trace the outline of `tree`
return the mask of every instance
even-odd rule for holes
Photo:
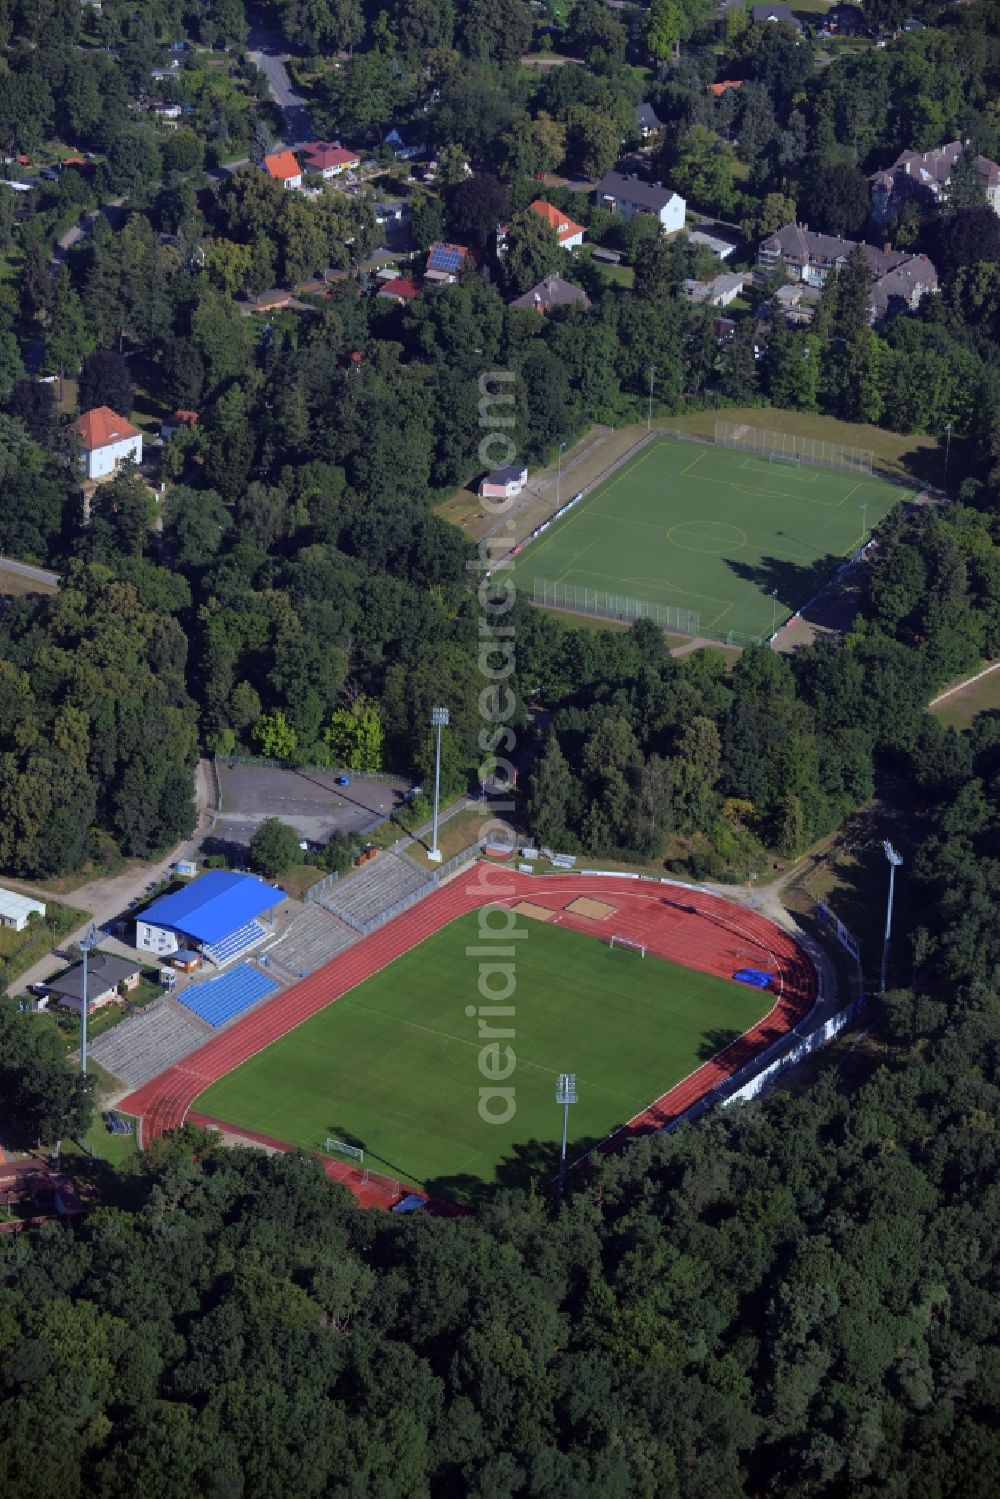
[[[291,758],[295,751],[298,741],[296,731],[288,724],[284,712],[276,711],[262,716],[253,730],[253,738],[262,756],[283,761]]]
[[[526,808],[529,824],[539,845],[557,849],[565,848],[568,840],[568,826],[571,807],[577,795],[572,773],[555,735],[550,732],[544,750],[537,763],[531,779],[531,787]]]
[[[84,1077],[72,1065],[59,1032],[48,1018],[20,1012],[13,1001],[0,994],[0,1111],[8,1127],[15,1126],[30,1140],[57,1145],[65,1135],[83,1136],[89,1127],[94,1105],[94,1077]]]
[[[646,19],[644,37],[646,49],[654,60],[665,61],[675,54],[684,31],[685,21],[684,12],[677,0],[652,0]]]
[[[133,394],[128,362],[117,353],[106,350],[99,350],[84,360],[80,373],[78,392],[78,406],[82,413],[99,406],[108,406],[119,415],[127,417],[132,414]]]
[[[565,256],[555,231],[541,215],[528,208],[513,216],[503,247],[503,274],[509,289],[519,295],[553,272],[564,268]]]
[[[834,161],[817,170],[804,196],[804,206],[809,222],[824,232],[843,237],[852,237],[861,231],[869,216],[870,209],[868,180],[855,164],[845,161]]]
[[[447,213],[451,232],[459,242],[482,248],[493,241],[498,226],[506,220],[510,207],[510,189],[491,174],[480,173],[464,179],[450,190],[447,197]]]
[[[301,858],[299,836],[295,830],[275,817],[269,817],[262,821],[252,836],[249,845],[249,863],[252,870],[269,878],[275,878],[287,872]]]
[[[324,736],[334,766],[364,772],[376,772],[382,768],[382,756],[383,732],[378,704],[360,692],[348,706],[335,710]]]
[[[737,202],[734,182],[735,154],[729,143],[722,140],[707,126],[695,124],[682,137],[673,171],[673,179],[679,191],[702,207],[722,213],[729,213]]]
[[[480,62],[512,62],[519,58],[530,46],[532,31],[531,19],[523,0],[469,0],[459,31],[463,49],[470,58]]]
[[[622,133],[614,119],[606,113],[575,104],[567,113],[567,134],[566,157],[576,163],[582,173],[589,177],[601,177],[615,162],[621,145]]]

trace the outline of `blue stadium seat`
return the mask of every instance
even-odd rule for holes
[[[253,920],[226,935],[211,945],[206,944],[203,948],[205,955],[213,962],[220,967],[249,951],[267,936],[267,931],[259,922]]]
[[[187,1008],[215,1027],[223,1025],[277,989],[277,984],[247,964],[241,964],[227,974],[203,984],[193,986],[178,997]]]

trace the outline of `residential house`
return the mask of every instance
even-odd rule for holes
[[[428,148],[425,142],[421,141],[417,133],[405,128],[402,132],[399,128],[393,127],[384,138],[382,144],[392,150],[397,160],[413,160],[425,154]]]
[[[790,278],[814,287],[821,287],[830,273],[844,265],[856,242],[810,231],[806,225],[791,224],[764,239],[758,248],[758,267],[763,274],[770,275],[782,268]],[[863,244],[863,249],[872,274],[872,320],[879,323],[901,309],[914,310],[923,296],[938,291],[938,280],[935,266],[926,256]]]
[[[710,83],[706,85],[706,89],[714,98],[719,99],[723,97],[726,93],[732,90],[739,90],[742,86],[742,80],[738,80],[726,79],[721,81]]]
[[[413,278],[395,276],[383,283],[376,294],[378,299],[394,300],[398,305],[406,305],[420,295],[421,285]]]
[[[274,180],[281,182],[285,190],[296,190],[302,187],[302,168],[291,150],[284,150],[279,152],[267,155],[262,159],[262,169]]]
[[[548,276],[524,294],[511,301],[508,305],[513,308],[521,310],[532,310],[542,315],[546,315],[555,308],[571,306],[577,306],[585,310],[591,306],[590,300],[582,289],[565,280],[559,276],[554,274]]]
[[[121,464],[128,459],[140,464],[142,460],[142,433],[128,421],[105,405],[86,412],[77,419],[76,427],[81,439],[84,472],[88,480],[99,480],[113,475]]]
[[[98,951],[91,954],[88,962],[87,1015],[102,1006],[120,998],[119,985],[129,992],[138,986],[142,975],[141,965],[136,959],[124,959]],[[50,999],[59,1006],[81,1013],[83,1008],[83,962],[75,964],[58,977],[45,981],[45,988]]]
[[[192,429],[199,423],[199,413],[192,410],[178,409],[173,412],[171,416],[161,424],[160,435],[164,441],[168,441],[178,431],[184,429]]]
[[[956,162],[968,143],[954,141],[929,152],[904,151],[890,167],[875,173],[870,177],[873,219],[882,225],[895,218],[907,202],[915,201],[922,207],[929,207],[942,201],[945,197]],[[990,207],[1000,216],[1000,165],[979,154],[976,158],[976,168]]]
[[[746,283],[750,278],[749,274],[733,273],[723,273],[708,281],[685,279],[683,285],[689,301],[719,308],[729,306],[742,292]]]
[[[302,165],[307,172],[318,174],[327,180],[340,175],[346,171],[354,171],[360,167],[360,156],[355,152],[336,144],[321,142],[315,142],[301,148]]]
[[[44,918],[46,911],[45,903],[4,888],[0,888],[0,927],[7,927],[19,933],[25,929],[32,914],[37,914]]]
[[[583,243],[585,232],[583,227],[577,224],[564,213],[545,200],[536,200],[529,207],[554,230],[562,248],[569,250],[577,248]]]
[[[665,231],[675,231],[684,228],[686,203],[680,195],[659,183],[646,183],[633,174],[627,175],[609,170],[597,185],[595,192],[597,206],[628,219],[642,213],[650,213],[657,217]]]
[[[702,230],[690,230],[688,234],[688,241],[691,246],[708,251],[715,259],[722,261],[732,254],[735,248],[734,244]]]
[[[865,29],[864,13],[860,6],[851,4],[834,4],[826,13],[822,21],[823,29],[838,36],[851,37],[861,36]]]
[[[780,3],[778,4],[755,4],[750,7],[751,21],[755,24],[780,23],[786,23],[801,31],[803,26],[794,15],[788,4]]]
[[[442,284],[450,284],[455,282],[462,267],[470,253],[467,247],[443,242],[436,242],[431,245],[426,262],[425,277],[427,281]]]
[[[639,134],[644,141],[662,131],[663,125],[657,116],[653,107],[649,102],[643,102],[636,107],[636,126]]]
[[[778,288],[773,300],[775,306],[786,323],[792,327],[807,326],[812,320],[821,297],[821,290],[801,282],[796,282]]]
[[[492,471],[483,478],[479,487],[479,495],[484,498],[505,499],[513,498],[520,494],[527,482],[529,469],[516,464],[511,464]]]

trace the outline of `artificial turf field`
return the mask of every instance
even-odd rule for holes
[[[742,451],[660,437],[594,491],[519,556],[512,575],[515,584],[528,598],[535,596],[535,579],[612,593],[651,604],[674,606],[700,615],[700,634],[725,640],[728,632],[763,637],[811,598],[862,539],[862,504],[868,531],[895,505],[913,494],[887,481],[812,466],[779,463]]]
[[[531,1142],[542,1142],[546,1171],[560,1137],[562,1112],[554,1102],[556,1073],[576,1071],[579,1103],[571,1109],[571,1141],[578,1148],[606,1137],[770,1010],[774,995],[622,949],[572,930],[530,920],[522,923],[527,935],[516,945],[514,1018],[490,1023],[513,1026],[516,1069],[503,1085],[515,1087],[516,1113],[508,1125],[485,1124],[478,1114],[479,1088],[491,1083],[479,1073],[477,1016],[467,1017],[466,1007],[484,1003],[478,993],[479,960],[465,951],[481,942],[476,912],[456,920],[209,1087],[193,1105],[197,1112],[301,1146],[322,1150],[328,1135],[363,1144],[370,1169],[460,1198],[477,1184],[494,1182],[496,1168]]]

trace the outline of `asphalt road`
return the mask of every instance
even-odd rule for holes
[[[31,581],[51,586],[58,587],[60,579],[58,574],[47,570],[6,557],[0,553],[0,568]]]
[[[289,57],[281,33],[260,25],[251,27],[249,37],[248,56],[266,75],[272,100],[281,108],[284,118],[283,144],[290,147],[313,139],[307,110],[301,98],[291,85],[285,65]]]

